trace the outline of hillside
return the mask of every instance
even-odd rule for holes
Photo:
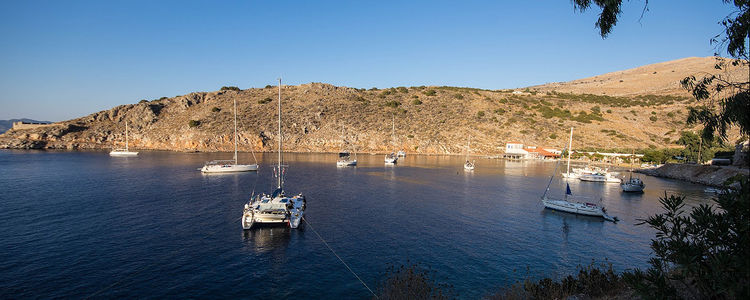
[[[690,57],[681,59],[648,65],[626,70],[608,73],[591,77],[565,82],[561,82],[529,87],[531,89],[543,92],[552,91],[581,94],[581,93],[617,96],[629,96],[649,94],[658,95],[669,95],[690,97],[690,92],[680,87],[680,81],[687,76],[695,76],[699,78],[708,74],[715,74],[720,73],[729,78],[747,81],[749,69],[729,66],[727,70],[718,70],[714,68],[717,62],[716,57]]]
[[[470,135],[473,153],[491,154],[502,153],[505,141],[520,141],[527,144],[563,148],[566,144],[569,127],[576,127],[575,147],[626,148],[664,147],[678,138],[679,132],[685,128],[686,106],[692,103],[691,98],[666,94],[655,95],[634,90],[629,96],[616,96],[565,93],[552,90],[525,93],[450,87],[405,87],[365,90],[317,83],[283,87],[284,149],[302,152],[331,152],[340,150],[342,126],[346,127],[346,138],[360,152],[380,152],[403,149],[411,153],[462,153]],[[111,148],[115,142],[123,143],[125,120],[130,124],[130,145],[135,148],[181,151],[228,151],[232,150],[232,102],[237,99],[240,143],[241,151],[272,151],[276,144],[276,110],[277,86],[263,88],[201,92],[120,106],[83,117],[58,123],[52,127],[10,131],[0,136],[0,148],[95,149]],[[396,143],[391,142],[391,117],[395,117]]]

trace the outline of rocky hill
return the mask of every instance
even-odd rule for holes
[[[505,141],[520,141],[526,144],[563,148],[566,144],[569,127],[576,127],[575,147],[624,148],[662,147],[677,139],[680,131],[685,128],[686,106],[693,102],[689,97],[634,91],[626,96],[591,95],[562,92],[545,87],[522,90],[487,90],[451,87],[403,87],[365,90],[320,83],[312,83],[296,86],[282,86],[284,143],[286,151],[311,152],[337,152],[345,139],[349,147],[364,152],[381,152],[403,149],[411,153],[462,153],[470,136],[473,153],[491,154],[502,153]],[[9,131],[0,136],[0,148],[41,149],[104,149],[124,142],[124,127],[127,120],[130,130],[130,145],[135,148],[180,151],[231,151],[233,147],[232,137],[233,99],[238,103],[239,144],[242,151],[274,151],[277,139],[276,112],[277,86],[261,88],[192,93],[180,96],[119,106],[83,117],[58,123],[51,127]],[[395,140],[391,136],[391,121],[395,121]]]
[[[21,122],[40,123],[52,123],[48,121],[40,121],[24,118],[19,119],[1,120],[0,121],[0,134],[4,133],[5,132],[13,127],[13,123],[16,122],[23,121]]]

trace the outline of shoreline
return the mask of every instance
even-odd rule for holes
[[[650,176],[674,179],[693,183],[706,185],[714,187],[725,187],[728,183],[732,187],[732,179],[740,175],[748,177],[750,170],[732,166],[699,165],[667,163],[660,167],[652,169],[638,169],[633,171]]]

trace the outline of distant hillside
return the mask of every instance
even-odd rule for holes
[[[529,87],[530,89],[544,92],[552,91],[581,94],[583,93],[603,95],[622,96],[628,96],[649,94],[658,95],[672,95],[689,97],[691,93],[680,86],[680,82],[683,78],[693,75],[699,78],[707,74],[715,74],[720,72],[731,78],[747,81],[748,75],[747,68],[732,67],[728,70],[720,71],[714,68],[717,62],[716,57],[691,57],[666,62],[648,65],[626,70],[608,73],[591,77],[564,82],[551,83],[543,85]]]
[[[23,122],[44,123],[52,123],[48,121],[38,121],[30,119],[22,118],[20,119],[0,120],[0,134],[1,134],[12,128],[14,122],[23,121]]]
[[[366,152],[382,152],[403,149],[410,153],[464,153],[467,140],[471,137],[472,153],[487,154],[502,153],[506,141],[520,141],[526,144],[561,148],[567,145],[567,136],[570,127],[575,127],[574,147],[621,148],[665,147],[673,143],[685,128],[686,107],[695,101],[688,97],[666,93],[669,87],[646,90],[630,85],[626,96],[596,95],[596,85],[580,84],[575,87],[592,86],[592,90],[584,94],[570,93],[567,85],[560,85],[560,91],[545,87],[532,87],[528,92],[449,87],[402,87],[364,90],[319,83],[311,83],[294,86],[283,86],[283,122],[285,149],[289,151],[310,152],[332,152],[341,149],[343,125],[349,147]],[[124,105],[45,128],[10,131],[0,136],[0,148],[23,148],[92,149],[111,148],[116,143],[123,143],[125,120],[130,124],[130,145],[135,148],[181,151],[228,151],[232,150],[232,100],[238,103],[239,142],[241,151],[274,151],[277,139],[276,110],[277,87],[272,86],[243,90],[233,89],[210,92],[197,92],[175,97]],[[671,85],[671,78],[683,78],[690,70],[677,62],[671,62],[676,74],[656,70],[651,81]],[[391,123],[395,118],[396,140],[392,142]],[[659,79],[669,73],[669,79]],[[694,59],[679,60],[690,63]],[[649,91],[662,91],[655,95]]]

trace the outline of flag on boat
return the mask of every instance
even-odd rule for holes
[[[572,194],[569,184],[565,184],[567,185],[566,190],[566,195],[572,195]]]

